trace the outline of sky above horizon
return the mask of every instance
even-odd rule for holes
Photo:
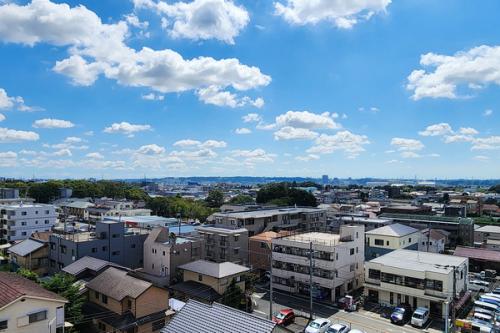
[[[500,1],[491,0],[477,2],[461,0],[365,0],[353,1],[331,0],[188,0],[182,1],[164,0],[20,1],[0,0],[0,177],[45,178],[132,178],[178,176],[303,176],[411,178],[500,178]]]

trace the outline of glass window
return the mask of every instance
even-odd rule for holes
[[[102,296],[101,299],[104,304],[107,304],[108,302],[108,298],[107,296],[103,294],[104,295],[100,295]]]
[[[38,312],[31,314],[29,314],[29,323],[32,323],[40,321],[46,320],[47,316],[47,311],[45,310],[43,311]]]
[[[0,330],[3,330],[8,328],[8,321],[6,320],[2,320],[4,321],[0,321]]]
[[[379,246],[383,246],[384,245],[384,241],[381,239],[375,239],[374,241],[375,245]]]

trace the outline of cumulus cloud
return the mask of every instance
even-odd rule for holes
[[[307,111],[289,111],[284,114],[280,115],[276,117],[276,125],[280,127],[290,126],[290,127],[310,129],[339,129],[341,126],[333,120],[339,116],[336,114],[330,114],[329,112],[325,112],[321,114],[318,114]]]
[[[488,109],[483,112],[483,116],[488,117],[492,115],[493,114],[493,110],[492,109]]]
[[[346,130],[345,131],[341,131],[333,135],[322,134],[317,138],[316,138],[313,146],[307,150],[307,153],[314,154],[329,154],[338,151],[343,151],[348,157],[353,158],[357,156],[365,150],[364,146],[370,143],[367,136],[354,134]]]
[[[412,99],[417,100],[424,98],[446,98],[453,99],[465,96],[458,95],[457,88],[466,87],[473,90],[477,90],[492,84],[500,85],[500,46],[491,46],[483,45],[466,51],[462,51],[450,56],[432,53],[428,53],[421,56],[420,63],[423,66],[429,68],[429,70],[422,69],[414,70],[408,77],[407,89],[413,92]]]
[[[266,162],[274,162],[274,158],[276,157],[276,154],[268,153],[263,149],[259,148],[252,150],[236,150],[232,151],[232,155],[235,157],[243,158],[245,163],[250,164]]]
[[[212,158],[217,157],[217,153],[210,149],[202,149],[198,150],[178,151],[171,151],[170,156],[182,158],[187,159],[197,159]]]
[[[198,89],[196,93],[200,101],[202,101],[206,104],[210,104],[218,106],[225,106],[233,108],[242,107],[249,105],[259,108],[264,107],[264,101],[262,98],[252,99],[248,96],[240,97],[237,95],[228,91],[222,91],[221,87],[215,86],[210,86],[206,88]]]
[[[402,151],[401,153],[401,157],[406,158],[420,158],[421,156],[421,155],[413,151]]]
[[[469,127],[461,127],[458,132],[464,135],[476,135],[480,133],[475,129],[470,127]]]
[[[124,134],[130,137],[133,137],[135,133],[143,131],[149,131],[153,128],[149,125],[145,125],[131,124],[127,122],[122,122],[120,123],[114,123],[110,126],[105,128],[104,131],[106,133],[119,133]]]
[[[357,22],[368,20],[375,14],[385,11],[391,0],[359,0],[355,1],[333,0],[282,0],[274,3],[276,14],[282,16],[288,23],[296,25],[316,24],[322,21],[326,21],[330,22],[338,28],[343,29],[351,29]]]
[[[401,138],[393,138],[391,141],[391,145],[395,146],[400,151],[419,151],[423,149],[424,147],[423,143],[421,141],[413,139]]]
[[[148,93],[150,94],[145,94],[141,95],[141,98],[145,100],[156,101],[163,101],[164,99],[164,95],[152,93]]]
[[[305,156],[299,156],[295,157],[295,159],[300,161],[307,162],[312,160],[316,160],[320,159],[320,156],[318,155],[313,154],[309,154]]]
[[[473,144],[471,148],[471,150],[495,150],[500,149],[500,136],[492,136],[488,137],[480,138],[475,138],[472,142]]]
[[[250,113],[242,117],[242,119],[245,123],[254,122],[260,122],[262,121],[262,117],[259,114],[255,113]]]
[[[203,142],[196,140],[188,139],[185,139],[177,141],[172,145],[175,146],[186,148],[195,148],[206,149],[221,148],[225,148],[228,144],[224,141],[213,140],[211,139]]]
[[[0,110],[4,109],[15,109],[19,111],[29,112],[43,110],[42,108],[29,106],[25,104],[23,97],[19,96],[13,97],[9,96],[6,91],[2,88],[0,88]],[[2,23],[0,20],[0,31]]]
[[[0,143],[14,142],[29,141],[35,141],[39,140],[39,136],[37,133],[30,131],[17,130],[5,128],[0,128]]]
[[[166,149],[156,144],[148,144],[150,145],[145,145],[140,147],[137,151],[138,153],[143,154],[157,155],[165,153]]]
[[[305,128],[297,128],[289,126],[285,126],[285,127],[279,129],[278,131],[274,132],[274,136],[275,140],[291,140],[295,139],[310,140],[315,138],[319,135],[318,133]]]
[[[17,162],[17,153],[16,153],[12,151],[8,151],[6,152],[0,152],[0,167],[12,167],[16,166]]]
[[[243,6],[238,6],[231,0],[194,0],[190,2],[178,2],[170,4],[164,1],[144,0],[134,0],[135,8],[148,8],[153,10],[164,18],[163,28],[167,30],[170,36],[174,38],[185,38],[195,40],[201,40],[216,39],[230,44],[234,44],[234,38],[245,28],[249,21],[249,14]]]
[[[89,153],[85,155],[86,157],[91,159],[98,160],[104,159],[104,157],[101,153],[97,152],[93,152]]]
[[[451,127],[448,123],[438,123],[440,124],[436,124],[428,126],[424,131],[420,131],[419,134],[422,136],[441,136],[450,133],[454,132],[453,131]]]
[[[2,114],[0,112],[0,122],[6,119],[6,117]]]
[[[71,121],[64,120],[58,119],[46,118],[44,119],[40,119],[35,121],[32,126],[35,128],[44,128],[48,129],[57,128],[71,128],[75,126]]]
[[[237,128],[236,130],[235,128],[235,133],[238,134],[242,135],[246,134],[250,134],[253,132],[250,129],[246,128]]]
[[[156,50],[146,47],[136,50],[126,45],[125,41],[129,33],[128,29],[129,25],[125,20],[112,24],[104,24],[96,14],[83,6],[71,7],[66,4],[57,4],[47,0],[34,0],[24,6],[13,3],[0,6],[0,41],[33,46],[39,42],[67,48],[70,54],[68,58],[56,62],[52,70],[67,76],[77,85],[91,85],[102,75],[109,79],[116,80],[120,85],[136,87],[147,87],[159,93],[185,92],[215,86],[225,90],[229,88],[239,91],[247,90],[268,85],[271,81],[270,77],[262,73],[259,68],[242,64],[235,58],[217,60],[210,57],[200,57],[186,60],[178,53],[170,49]]]

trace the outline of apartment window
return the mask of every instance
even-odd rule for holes
[[[102,251],[105,252],[107,251],[107,247],[106,246],[102,246]]]
[[[108,302],[108,297],[106,295],[102,294],[101,297],[101,299],[102,303],[107,304]]]
[[[234,255],[238,255],[239,253],[239,249],[235,248],[233,251]]]
[[[95,298],[98,299],[99,299],[100,295],[100,293],[96,291],[94,293]]]
[[[356,232],[356,239],[359,238],[359,234],[360,233]]]
[[[409,237],[408,242],[411,243],[412,239],[410,238]]]
[[[354,248],[351,248],[350,251],[350,255],[354,255],[355,251]]]
[[[198,277],[198,281],[201,281],[199,282],[203,281],[203,277],[202,274],[199,274]]]
[[[97,248],[92,248],[91,251],[92,253],[96,253],[97,252]]]
[[[359,250],[357,246],[356,249],[356,253],[359,253]]]
[[[350,272],[353,272],[355,270],[355,266],[356,265],[352,264],[350,266]]]
[[[120,255],[120,251],[113,251],[112,254],[114,256]]]
[[[235,235],[234,237],[234,241],[237,242],[239,240],[239,236]]]
[[[136,248],[136,244],[131,244],[131,248]]]
[[[386,241],[386,246],[389,246],[389,241]]]
[[[118,238],[121,236],[118,234],[112,234],[112,238]]]
[[[22,234],[21,232],[22,236],[27,236],[27,232],[22,232]]]
[[[37,221],[36,219],[35,224],[38,224],[38,220]]]
[[[152,267],[153,270],[155,267],[153,262]]]
[[[49,224],[49,220],[45,220],[44,222],[45,224]]]
[[[370,269],[369,269],[368,273],[368,277],[371,279],[380,280],[381,273],[380,270]]]
[[[0,321],[0,330],[4,330],[8,328],[8,321],[6,320],[2,321]]]
[[[381,239],[375,239],[374,242],[374,244],[378,246],[382,246],[384,245],[384,241]]]
[[[21,212],[22,217],[23,216],[26,216],[28,214],[26,213],[28,212],[25,211]]]
[[[26,226],[27,224],[27,222],[21,222],[22,227],[23,226]]]
[[[426,289],[436,290],[437,291],[442,291],[443,289],[443,285],[442,281],[436,280],[431,280],[429,279],[425,281]]]
[[[71,255],[74,256],[75,256],[75,251],[73,248],[71,251]]]
[[[32,314],[29,314],[29,322],[30,324],[33,323],[45,320],[47,319],[47,312],[45,309],[44,311],[40,311]]]
[[[338,260],[338,253],[336,253],[336,260]]]

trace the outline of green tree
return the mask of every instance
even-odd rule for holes
[[[249,204],[254,203],[254,199],[251,196],[243,194],[238,194],[238,195],[232,198],[231,198],[229,202],[232,204]]]
[[[22,277],[26,278],[35,282],[38,282],[39,277],[38,274],[30,270],[22,268],[20,268],[17,272],[17,274],[22,276]]]
[[[231,282],[227,288],[226,289],[222,296],[221,303],[228,306],[238,309],[240,309],[243,301],[243,305],[246,299],[246,295],[236,283],[236,280],[233,278]]]
[[[68,302],[65,306],[65,316],[66,320],[76,325],[74,332],[78,332],[78,323],[83,320],[82,309],[82,305],[84,304],[85,300],[84,296],[80,293],[79,286],[75,283],[75,279],[71,276],[66,274],[58,273],[53,276],[49,279],[40,283],[47,290],[54,292],[67,299]]]
[[[315,197],[310,193],[306,191],[292,187],[290,187],[291,184],[284,182],[280,183],[271,183],[264,186],[258,191],[256,199],[257,203],[272,203],[280,205],[286,205],[313,206],[317,206],[317,202]]]
[[[222,191],[220,190],[214,189],[216,190],[210,190],[206,199],[205,200],[208,206],[212,208],[218,208],[223,205],[224,201],[224,195]]]

